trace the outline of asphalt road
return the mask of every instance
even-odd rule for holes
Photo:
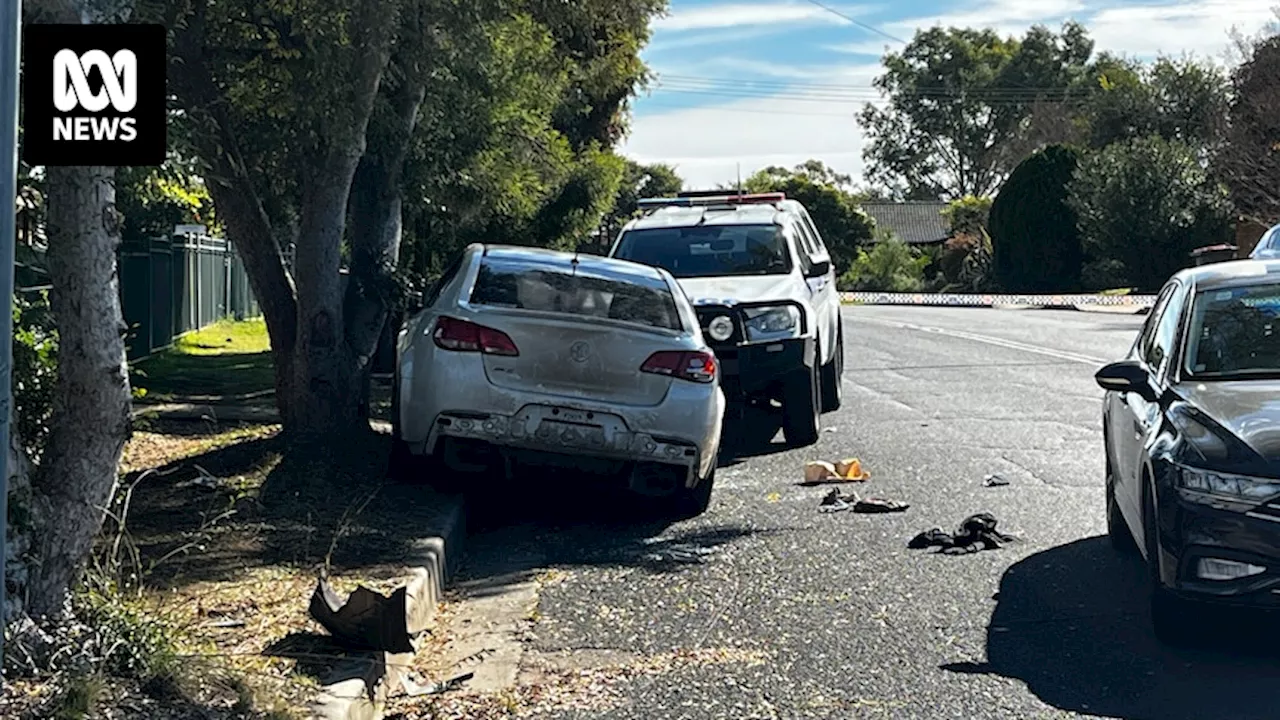
[[[1273,718],[1280,703],[1280,664],[1272,656],[1235,647],[1176,652],[1157,645],[1149,630],[1142,570],[1136,560],[1116,556],[1105,539],[1099,390],[1091,381],[1098,364],[1126,353],[1142,316],[1043,311],[847,307],[845,407],[827,417],[819,445],[793,452],[776,443],[722,465],[711,509],[704,517],[666,527],[614,518],[585,494],[567,511],[562,487],[547,489],[534,479],[507,492],[507,512],[472,534],[465,573],[500,584],[522,572],[557,567],[559,581],[543,586],[530,646],[539,653],[608,650],[655,656],[695,648],[755,657],[765,662],[685,663],[669,673],[642,675],[619,686],[626,700],[604,712],[564,711],[563,717],[656,718],[1042,717]],[[910,502],[910,511],[895,515],[821,514],[815,510],[826,489],[796,487],[805,460],[859,457],[874,476],[859,492]],[[1022,541],[999,550],[954,557],[905,548],[908,538],[935,525],[952,530],[964,516],[988,510]],[[983,487],[983,477],[995,472],[1011,482],[1007,487]]]

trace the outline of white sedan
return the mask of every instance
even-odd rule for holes
[[[532,248],[470,245],[424,297],[424,309],[408,320],[399,337],[393,401],[393,471],[456,486],[474,472],[511,472],[516,465],[594,469],[622,477],[634,492],[667,500],[678,515],[688,517],[705,511],[711,496],[725,406],[717,358],[704,341],[695,311],[674,278],[664,270],[619,260]]]

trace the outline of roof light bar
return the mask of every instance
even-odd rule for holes
[[[776,204],[786,199],[785,193],[760,193],[758,194],[725,194],[688,196],[672,198],[645,198],[638,201],[638,207],[649,209],[663,207],[725,206],[753,204]]]

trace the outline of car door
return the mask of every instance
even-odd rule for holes
[[[1136,392],[1118,393],[1115,399],[1118,412],[1112,422],[1112,431],[1117,440],[1115,457],[1116,495],[1122,511],[1135,527],[1141,527],[1142,488],[1141,481],[1149,446],[1161,428],[1162,408],[1159,401],[1148,401]],[[1160,394],[1167,388],[1167,374],[1175,346],[1186,296],[1186,287],[1175,279],[1169,283],[1162,292],[1135,349],[1135,359],[1147,370],[1152,387]]]
[[[824,361],[833,351],[838,329],[839,317],[839,302],[833,269],[827,251],[811,221],[802,210],[797,227],[804,240],[804,247],[808,255],[806,280],[811,296],[811,301],[816,311],[824,345],[820,348]],[[813,275],[813,266],[826,261],[828,268],[824,274]]]

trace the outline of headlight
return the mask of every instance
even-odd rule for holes
[[[711,320],[707,327],[708,333],[712,339],[722,342],[729,339],[733,335],[734,327],[732,319],[725,315],[720,315]]]
[[[1273,480],[1219,473],[1190,467],[1179,467],[1178,483],[1181,488],[1199,492],[1230,496],[1251,501],[1261,502],[1280,495],[1280,480]]]
[[[795,306],[786,306],[749,308],[743,310],[746,320],[745,324],[748,340],[764,340],[785,339],[800,336],[800,311]]]

